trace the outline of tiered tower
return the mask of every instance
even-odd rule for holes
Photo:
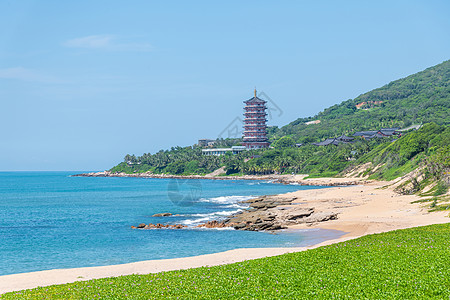
[[[244,122],[244,126],[243,145],[248,149],[254,149],[267,148],[269,145],[266,129],[267,129],[266,122],[267,121],[266,116],[266,101],[261,99],[256,96],[256,88],[254,92],[254,97],[244,102],[246,105],[244,109],[245,110],[244,114],[245,118]]]

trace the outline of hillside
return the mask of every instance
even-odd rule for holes
[[[437,124],[450,124],[450,59],[440,64],[404,78],[392,82],[382,87],[363,94],[359,96],[328,108],[313,117],[305,118],[300,118],[279,129],[273,128],[269,131],[272,141],[289,134],[296,142],[311,142],[318,141],[324,138],[348,134],[362,130],[372,130],[384,127],[407,127],[413,124],[433,122]],[[320,119],[320,123],[307,125],[305,123]]]
[[[166,174],[185,175],[196,174],[205,175],[225,166],[226,175],[261,174],[280,174],[301,173],[316,176],[343,176],[352,172],[359,176],[370,176],[375,179],[391,180],[417,170],[414,178],[399,188],[406,193],[419,193],[424,191],[426,186],[434,188],[432,194],[436,196],[446,194],[449,185],[450,161],[449,157],[450,131],[450,60],[443,63],[361,95],[356,98],[328,108],[313,118],[299,119],[281,128],[270,128],[269,134],[273,142],[271,149],[245,151],[235,155],[229,154],[222,156],[203,156],[200,147],[174,147],[170,150],[162,150],[154,154],[145,153],[141,156],[126,155],[124,161],[111,169],[110,172]],[[384,127],[405,127],[419,123],[424,124],[418,131],[403,132],[401,137],[374,138],[369,141],[357,137],[353,143],[342,143],[336,146],[317,146],[310,143],[343,134],[351,135],[356,131],[378,129]],[[228,146],[236,143],[236,139],[217,143]],[[365,166],[359,174],[353,171],[363,165]],[[302,147],[293,147],[295,143],[303,143]],[[321,122],[306,124],[316,120]]]

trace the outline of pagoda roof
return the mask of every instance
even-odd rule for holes
[[[251,99],[244,101],[244,103],[249,104],[256,103],[260,103],[264,104],[268,101],[266,101],[257,97],[257,92],[255,87],[254,93],[254,97],[251,98]]]
[[[267,102],[267,101],[264,100],[259,98],[256,96],[254,96],[254,97],[248,100],[247,100],[243,102],[247,104],[254,103],[263,103],[263,104]]]

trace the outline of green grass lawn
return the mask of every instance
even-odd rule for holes
[[[135,275],[87,281],[28,290],[1,295],[0,299],[172,299],[272,299],[276,298],[301,299],[450,299],[450,224],[442,224],[397,231],[367,236],[350,241],[306,251],[222,266],[201,268],[146,275]]]

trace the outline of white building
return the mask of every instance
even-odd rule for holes
[[[247,150],[248,149],[244,146],[233,146],[230,148],[216,148],[206,149],[202,149],[202,154],[205,155],[213,155],[218,156],[226,154],[227,152],[231,152],[233,154],[237,154],[243,151]]]

